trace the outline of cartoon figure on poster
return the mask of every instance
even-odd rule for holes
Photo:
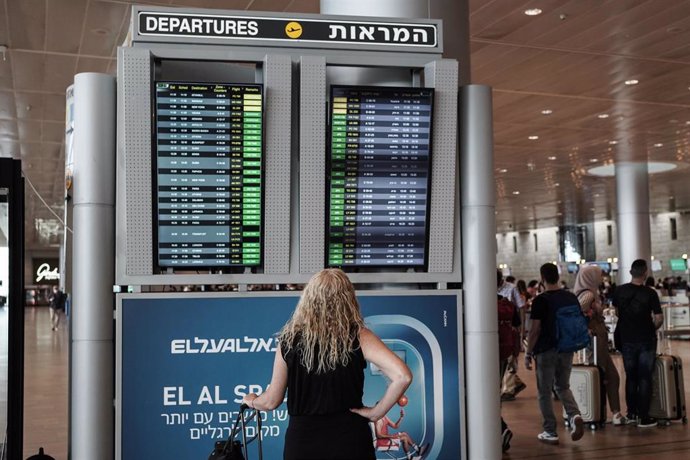
[[[405,413],[403,407],[408,404],[408,397],[404,395],[397,401],[400,408],[399,417],[395,423],[386,415],[375,423],[376,448],[377,452],[399,452],[401,448],[407,460],[421,460],[429,447],[428,443],[419,447],[406,431],[391,432],[389,428],[400,430]]]

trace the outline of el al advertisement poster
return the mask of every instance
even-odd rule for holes
[[[243,396],[250,392],[261,393],[270,382],[275,351],[277,346],[276,334],[289,318],[298,300],[297,295],[245,294],[128,294],[119,296],[118,315],[118,386],[119,458],[126,460],[144,458],[206,459],[215,442],[226,439],[230,433]],[[429,444],[425,459],[461,458],[461,437],[458,308],[458,291],[418,291],[395,294],[366,291],[358,295],[365,322],[412,370],[415,379],[405,394],[404,408],[396,404],[387,415],[395,423],[403,409],[405,416],[397,429],[389,428],[389,434],[405,431],[417,445]],[[283,403],[276,410],[261,412],[264,459],[282,459],[283,437],[288,425],[287,405]],[[379,369],[369,364],[365,371],[364,404],[371,406],[383,395],[387,382]],[[386,448],[377,443],[377,459],[406,459],[403,449]],[[338,443],[338,433],[333,433],[333,449],[346,448]],[[252,436],[257,428],[250,425],[247,434]],[[251,455],[256,443],[249,445]],[[372,423],[372,444],[375,437]]]

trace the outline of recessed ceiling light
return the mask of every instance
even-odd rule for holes
[[[637,85],[639,82],[639,80],[635,79],[630,79],[625,81],[625,85],[631,86],[633,85]]]
[[[512,191],[513,195],[518,195],[521,193],[518,191],[513,191],[513,193]]]
[[[618,144],[618,141],[614,140],[613,140],[609,141],[610,146],[611,145],[614,145]]]
[[[532,135],[527,138],[530,140],[538,140],[539,138],[540,137],[536,135]]]
[[[549,156],[548,159],[549,160],[553,161],[557,160],[557,157],[555,156]]]
[[[662,173],[673,170],[679,167],[683,167],[683,164],[679,164],[667,162],[647,162],[648,174]],[[615,176],[615,164],[607,164],[594,167],[588,169],[587,172],[590,175],[602,177],[611,177]]]
[[[506,173],[509,171],[506,169],[500,169],[499,172],[502,173]]]
[[[560,183],[554,183],[555,188],[556,187],[559,187],[560,185]]]
[[[604,119],[609,118],[609,114],[605,113],[602,113],[598,115],[599,120],[600,119]]]
[[[542,13],[542,10],[538,8],[531,8],[524,11],[524,14],[530,16],[536,16]]]
[[[589,160],[591,164],[592,163],[597,163],[599,160],[595,158],[593,158]]]
[[[655,142],[654,147],[658,148],[663,147],[663,144],[661,143],[656,143]]]
[[[544,115],[549,115],[553,113],[553,110],[549,109],[545,109],[541,111],[541,114]]]

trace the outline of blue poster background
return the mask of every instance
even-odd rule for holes
[[[190,294],[163,298],[152,295],[125,296],[121,308],[121,391],[121,459],[158,458],[206,459],[215,441],[227,437],[242,397],[247,392],[262,392],[271,379],[276,333],[288,319],[299,298],[295,296],[208,297]],[[419,445],[429,442],[428,459],[461,458],[461,444],[457,318],[458,310],[456,294],[430,295],[421,292],[402,295],[358,295],[366,324],[409,365],[415,379],[406,393],[409,402],[404,408],[405,416],[398,430],[407,432]],[[288,423],[287,408],[285,403],[275,410],[263,413],[264,456],[270,460],[282,458],[283,437]],[[379,371],[369,364],[365,372],[364,404],[373,405],[383,394],[387,383]],[[395,405],[387,415],[395,422],[400,416],[401,407]],[[404,459],[404,452],[390,452],[394,458]],[[377,452],[377,458],[392,458],[385,452]],[[332,445],[337,446],[337,432]]]

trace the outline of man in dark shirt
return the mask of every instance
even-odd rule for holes
[[[559,353],[557,349],[556,312],[560,308],[579,304],[576,295],[560,288],[558,270],[555,264],[547,263],[540,268],[540,273],[546,288],[545,292],[535,298],[532,304],[531,323],[525,357],[526,369],[532,369],[532,359],[535,358],[539,408],[542,414],[544,431],[537,436],[539,440],[546,443],[557,444],[559,439],[556,429],[557,425],[551,394],[553,389],[561,401],[571,422],[572,429],[571,438],[574,442],[581,439],[584,433],[584,424],[577,404],[570,389],[570,376],[572,368],[573,352]]]
[[[618,319],[617,328],[622,344],[623,361],[626,374],[626,402],[628,409],[628,420],[640,427],[652,427],[657,425],[657,421],[648,415],[652,391],[652,378],[654,367],[657,341],[656,332],[663,322],[663,314],[656,291],[643,285],[648,272],[646,260],[638,259],[633,262],[630,272],[632,281],[617,288],[613,298],[613,303],[617,310]]]

